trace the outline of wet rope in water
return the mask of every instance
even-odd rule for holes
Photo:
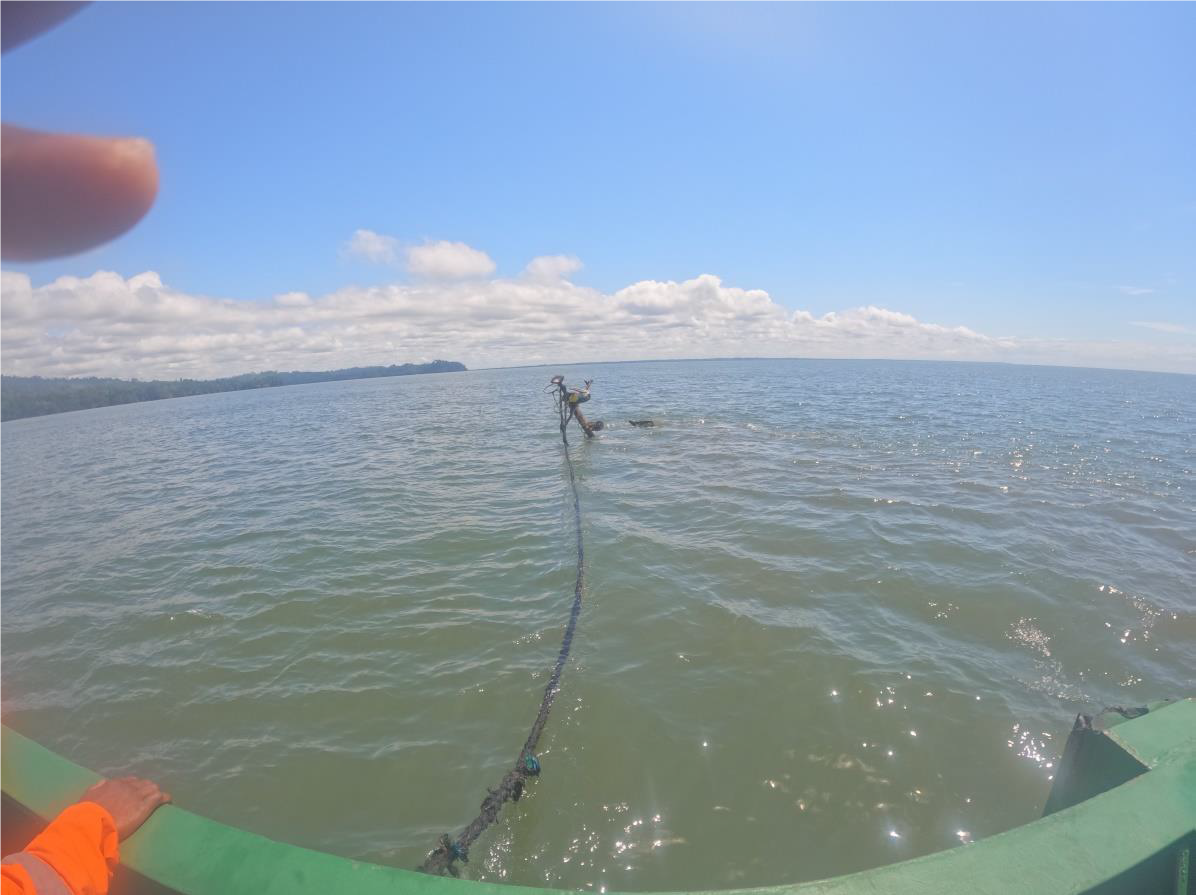
[[[521,799],[528,778],[540,775],[540,764],[534,752],[547,722],[550,710],[557,694],[564,667],[568,659],[581,608],[584,589],[584,553],[582,535],[580,502],[574,468],[566,435],[567,417],[558,400],[557,406],[561,419],[561,435],[573,501],[577,556],[577,566],[573,601],[558,655],[540,705],[539,711],[514,767],[505,774],[497,789],[488,789],[488,794],[481,804],[478,816],[454,839],[447,834],[443,835],[437,848],[431,852],[418,869],[428,873],[457,876],[456,861],[468,862],[468,849],[487,828],[495,822],[504,803]]]

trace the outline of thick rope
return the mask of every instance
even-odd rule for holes
[[[497,818],[504,802],[520,800],[527,780],[540,774],[540,764],[534,752],[547,722],[550,710],[557,694],[564,667],[568,659],[581,608],[584,589],[584,553],[582,535],[580,503],[574,467],[569,453],[566,426],[572,414],[567,415],[558,399],[563,449],[572,492],[577,553],[577,566],[573,602],[556,661],[541,702],[538,714],[513,768],[506,773],[497,788],[488,790],[488,794],[481,804],[478,816],[454,839],[445,833],[436,849],[432,851],[418,869],[428,873],[457,876],[456,861],[468,862],[468,849]]]

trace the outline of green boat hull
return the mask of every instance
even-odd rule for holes
[[[1188,879],[1196,838],[1196,699],[1158,703],[1134,718],[1107,713],[1094,722],[1082,715],[1068,740],[1043,819],[969,845],[875,869],[831,879],[734,892],[761,895],[929,895],[963,892],[973,895],[1149,895],[1196,895]],[[330,892],[429,895],[514,895],[534,889],[427,876],[407,870],[358,862],[282,843],[201,817],[171,804],[158,810],[122,847],[122,864],[112,890],[116,893],[181,893],[185,895],[304,895]],[[20,849],[39,827],[73,801],[99,777],[4,726],[2,733],[3,848],[6,854]]]

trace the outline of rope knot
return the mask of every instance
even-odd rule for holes
[[[437,850],[447,858],[446,866],[452,871],[452,863],[458,860],[464,863],[468,863],[468,851],[456,842],[447,834],[443,834],[440,841],[440,848]]]

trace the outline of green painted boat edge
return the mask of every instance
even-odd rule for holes
[[[1155,704],[1147,714],[1099,729],[1074,729],[1064,753],[1084,754],[1096,743],[1117,745],[1141,770],[1122,783],[1117,770],[1103,792],[1020,827],[966,846],[832,879],[790,885],[725,891],[722,895],[876,895],[930,895],[966,890],[972,895],[1067,895],[1164,892],[1187,895],[1191,850],[1196,844],[1196,698]],[[557,891],[432,877],[397,868],[365,863],[279,842],[207,819],[173,805],[163,807],[122,846],[123,889],[130,892],[177,892],[186,895],[301,895],[318,892],[409,893],[416,895],[497,895]],[[2,727],[2,786],[5,800],[47,821],[100,777],[10,729]]]

